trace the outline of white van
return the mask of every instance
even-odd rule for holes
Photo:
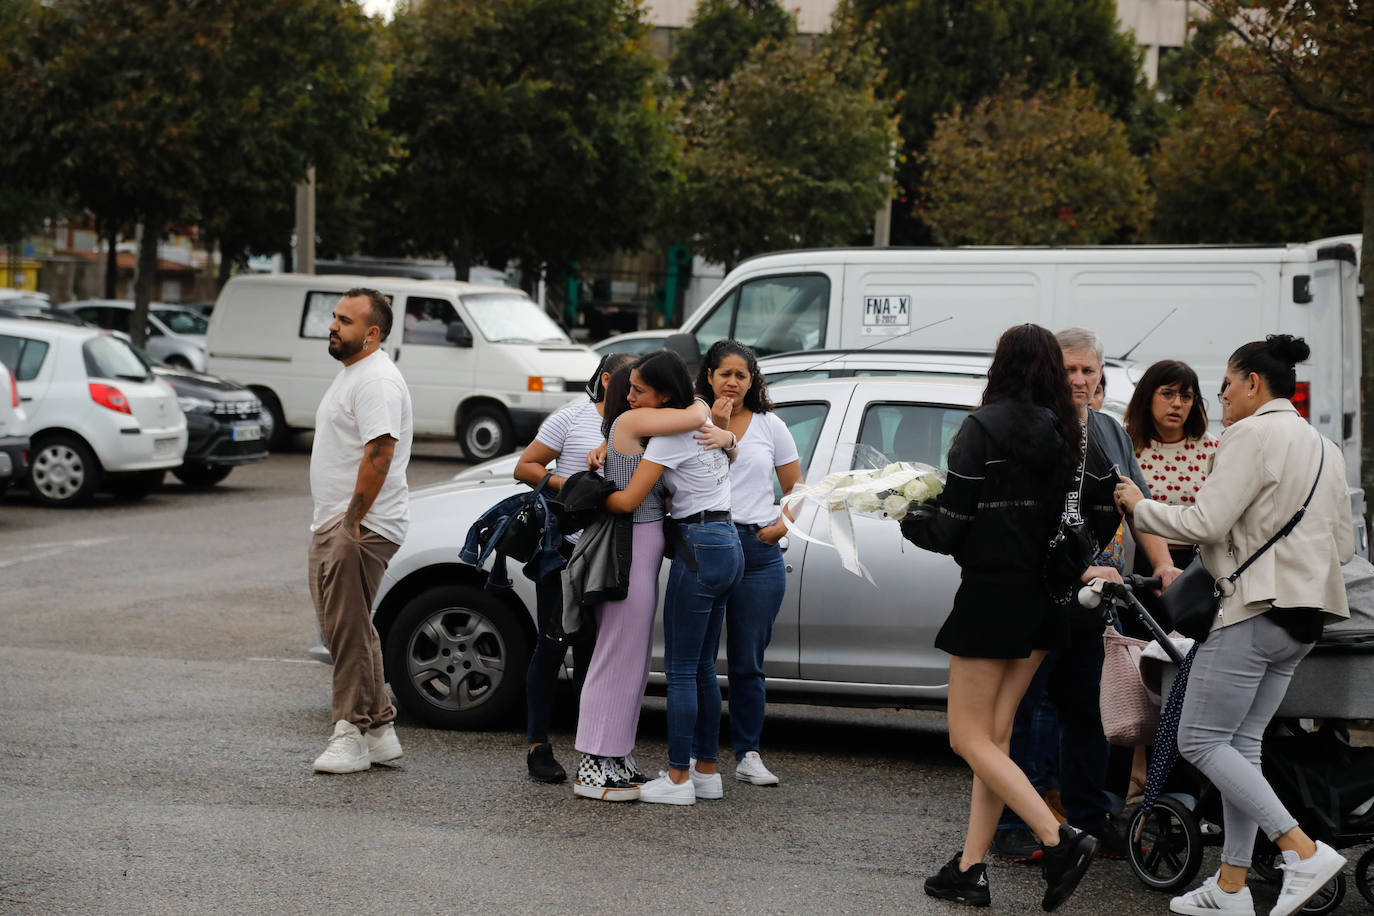
[[[416,435],[456,436],[466,456],[473,461],[488,460],[530,439],[544,417],[576,396],[595,370],[599,358],[587,348],[573,343],[543,310],[519,290],[459,282],[380,277],[276,274],[235,276],[224,287],[213,310],[207,335],[207,372],[236,380],[256,391],[264,402],[263,429],[271,447],[279,447],[291,428],[311,429],[319,402],[341,365],[327,353],[328,328],[340,294],[353,287],[376,288],[391,299],[396,320],[385,346],[410,387]]]
[[[720,338],[735,337],[763,355],[821,349],[991,350],[1006,327],[1032,321],[1053,330],[1082,325],[1103,339],[1108,357],[1128,360],[1133,382],[1157,359],[1180,359],[1197,370],[1214,426],[1220,427],[1216,400],[1228,356],[1241,344],[1279,331],[1304,337],[1312,348],[1312,359],[1298,367],[1297,407],[1319,430],[1344,448],[1350,487],[1360,487],[1360,329],[1355,250],[1343,240],[1275,246],[1126,246],[1086,248],[822,249],[765,254],[740,263],[683,326],[701,349]]]

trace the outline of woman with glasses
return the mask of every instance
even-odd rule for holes
[[[1138,383],[1125,413],[1125,427],[1132,440],[1136,458],[1150,486],[1149,498],[1173,506],[1192,506],[1210,469],[1219,441],[1207,431],[1208,419],[1196,372],[1184,362],[1166,360],[1150,365]],[[1169,543],[1169,549],[1174,565],[1180,569],[1185,568],[1191,560],[1194,548],[1191,544]]]

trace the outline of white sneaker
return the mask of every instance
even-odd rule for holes
[[[749,750],[737,763],[735,771],[735,779],[757,785],[762,786],[779,785],[779,779],[764,764],[758,752]]]
[[[370,764],[377,764],[395,760],[404,754],[392,723],[371,729],[364,733],[368,750]]]
[[[1289,916],[1297,911],[1341,871],[1347,860],[1324,842],[1317,841],[1315,854],[1307,859],[1289,860],[1289,854],[1285,852],[1285,861],[1280,867],[1284,872],[1282,888],[1275,906],[1270,912],[1272,916]]]
[[[699,773],[694,761],[689,768],[690,781],[694,789],[695,797],[701,799],[723,799],[723,781],[719,772],[709,774]]]
[[[1217,882],[1217,874],[1207,878],[1201,886],[1185,894],[1172,898],[1169,908],[1172,913],[1188,916],[1211,916],[1218,913],[1227,914],[1243,914],[1253,916],[1255,912],[1250,891],[1247,886],[1237,893],[1229,893],[1220,889]]]
[[[353,724],[345,720],[339,720],[335,725],[333,734],[323,753],[314,761],[313,768],[316,772],[340,774],[357,772],[370,769],[370,758],[367,743],[362,734]]]
[[[673,783],[666,772],[660,771],[659,777],[641,785],[639,798],[640,802],[680,805],[694,805],[697,798],[691,778],[681,784]]]

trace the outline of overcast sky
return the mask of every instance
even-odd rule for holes
[[[396,4],[396,0],[363,0],[362,5],[365,11],[371,15],[381,14],[389,18]]]

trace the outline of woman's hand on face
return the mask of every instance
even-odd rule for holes
[[[1127,477],[1119,475],[1119,480],[1114,491],[1114,500],[1118,508],[1124,513],[1128,515],[1132,514],[1135,507],[1144,497],[1136,484]]]
[[[599,470],[604,466],[607,449],[607,444],[604,442],[587,454],[587,463],[589,470]]]
[[[715,402],[711,409],[711,418],[713,423],[722,428],[727,427],[731,416],[733,412],[733,400],[729,397],[719,397]]]
[[[695,435],[696,441],[705,449],[728,449],[735,440],[734,434],[722,426],[714,426],[708,424],[701,427]]]

